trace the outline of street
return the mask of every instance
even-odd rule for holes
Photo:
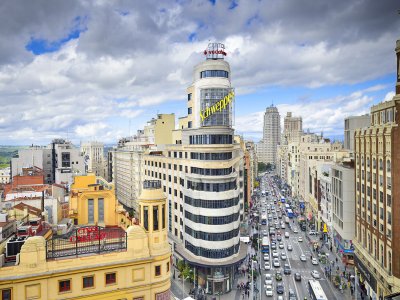
[[[314,279],[311,273],[314,270],[318,271],[320,277],[319,281],[327,299],[352,299],[348,288],[342,294],[338,289],[333,287],[325,275],[325,268],[332,261],[336,261],[336,257],[331,253],[327,253],[327,265],[323,265],[318,259],[317,251],[315,252],[312,244],[307,237],[308,232],[301,231],[298,223],[295,217],[289,219],[289,224],[285,224],[284,203],[281,202],[280,193],[276,186],[274,185],[272,177],[262,178],[260,189],[268,194],[260,197],[257,203],[257,207],[260,217],[260,234],[269,237],[271,242],[269,252],[269,259],[264,261],[264,253],[259,249],[258,257],[261,257],[262,286],[262,299],[278,299],[276,288],[279,282],[275,278],[276,271],[280,271],[282,275],[282,281],[284,288],[283,299],[289,299],[289,291],[292,290],[298,299],[311,299],[308,290],[308,281]],[[273,278],[273,282],[272,286],[273,296],[266,296],[265,274],[271,274]],[[278,252],[280,267],[275,268],[273,265],[274,258],[271,256],[274,251]],[[284,264],[288,264],[291,270],[291,275],[284,275]],[[261,225],[261,219],[263,215],[268,215],[267,225]],[[277,229],[275,235],[269,234],[269,226]],[[270,270],[264,270],[264,263],[269,261],[271,268]],[[301,277],[301,281],[295,281],[295,273],[299,273]],[[276,241],[276,249],[271,249],[273,241]],[[319,239],[318,234],[312,236],[312,240]],[[287,256],[286,260],[281,259],[282,252]],[[278,237],[279,232],[283,246],[283,250]],[[305,255],[305,262],[300,259],[301,255]],[[288,245],[291,245],[292,250],[288,252]],[[312,264],[312,257],[318,261]],[[297,233],[294,232],[293,228],[297,228]],[[264,230],[268,231],[268,235],[265,235]],[[285,233],[290,236],[285,238]],[[298,241],[300,236],[303,241]],[[276,204],[273,203],[276,199]]]

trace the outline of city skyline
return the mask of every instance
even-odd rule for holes
[[[158,113],[175,113],[177,118],[185,115],[185,88],[190,83],[192,67],[205,59],[202,53],[209,41],[225,43],[227,54],[226,59],[231,65],[236,97],[235,104],[235,131],[246,138],[258,141],[262,134],[262,119],[266,108],[274,103],[283,117],[290,110],[294,116],[303,116],[303,129],[331,136],[342,136],[345,116],[368,114],[370,106],[393,97],[395,78],[394,49],[400,23],[395,0],[382,3],[370,1],[323,3],[317,5],[311,1],[280,3],[256,1],[245,5],[240,1],[220,1],[166,2],[161,6],[154,2],[135,4],[120,2],[111,4],[102,2],[90,3],[36,2],[23,5],[9,1],[0,6],[1,23],[0,37],[8,42],[0,45],[0,102],[2,106],[0,121],[0,145],[48,144],[53,138],[67,137],[75,143],[88,140],[98,140],[110,144],[116,143],[119,137],[133,134]]]

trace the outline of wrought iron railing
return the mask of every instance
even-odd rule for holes
[[[123,251],[127,249],[127,234],[122,228],[106,228],[98,226],[88,226],[86,227],[81,227],[71,231],[70,233],[60,236],[54,236],[46,242],[46,259],[52,259],[71,256],[76,256],[94,253],[94,254],[98,254],[119,251]]]

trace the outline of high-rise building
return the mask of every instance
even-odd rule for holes
[[[302,123],[302,117],[294,117],[291,112],[287,112],[287,114],[284,119],[284,122],[283,137],[287,143],[292,141],[296,142],[300,140],[301,135],[303,134]]]
[[[367,115],[357,116],[352,116],[345,118],[344,123],[344,149],[351,150],[349,151],[354,151],[354,134],[356,129],[364,128],[370,126],[370,115],[366,114]]]
[[[392,100],[383,102],[371,107],[371,124],[368,128],[358,129],[355,133],[356,189],[356,237],[354,242],[355,248],[355,254],[356,276],[359,280],[360,286],[373,299],[377,299],[395,292],[400,292],[400,207],[398,203],[400,195],[400,137],[399,121],[400,101],[400,41],[397,41],[396,53],[397,57],[397,77],[396,94]]]
[[[280,116],[278,110],[275,106],[271,105],[271,106],[267,108],[264,115],[263,132],[263,139],[258,143],[257,148],[257,152],[259,161],[268,164],[276,165],[277,161],[277,147],[280,143],[281,132],[280,121]]]
[[[231,71],[228,62],[224,60],[224,48],[222,44],[210,43],[205,53],[207,59],[194,67],[193,82],[187,89],[187,116],[179,119],[179,128],[173,132],[174,145],[166,145],[153,150],[149,149],[144,158],[145,178],[150,179],[160,179],[168,199],[169,229],[170,238],[174,245],[174,258],[186,261],[195,271],[197,285],[205,289],[207,293],[213,294],[229,292],[233,287],[234,277],[237,267],[246,256],[246,246],[241,244],[239,237],[240,223],[243,219],[244,203],[244,172],[243,151],[240,144],[234,140],[233,117],[234,91],[231,85]]]
[[[105,169],[104,148],[104,144],[100,142],[92,141],[90,142],[86,142],[81,144],[81,151],[84,156],[85,162],[87,169],[86,171],[94,173],[96,176],[105,177]]]
[[[144,178],[143,175],[143,155],[146,150],[157,145],[173,144],[172,132],[175,128],[175,114],[158,114],[156,118],[152,118],[145,126],[143,130],[138,130],[136,135],[126,138],[121,139],[116,147],[109,152],[109,165],[108,169],[111,174],[115,187],[118,201],[126,208],[133,209],[134,215],[137,217],[138,208],[137,203],[138,196],[140,195]]]

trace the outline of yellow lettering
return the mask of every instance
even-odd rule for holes
[[[202,112],[200,112],[200,116],[202,121],[206,120],[205,119],[205,116],[203,116]]]

